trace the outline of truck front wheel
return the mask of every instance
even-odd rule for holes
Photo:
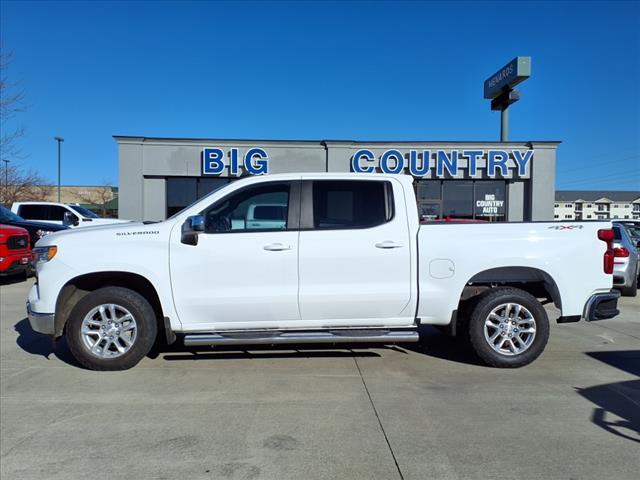
[[[509,368],[521,367],[534,361],[543,351],[547,343],[549,335],[549,321],[545,310],[539,301],[529,293],[516,288],[500,287],[491,290],[479,298],[471,313],[468,331],[470,342],[477,355],[487,364],[494,367]]]
[[[155,343],[157,332],[157,323],[153,309],[147,300],[135,291],[120,287],[104,287],[87,294],[75,305],[66,324],[65,333],[70,350],[75,359],[83,366],[92,370],[124,370],[132,367],[145,357]]]

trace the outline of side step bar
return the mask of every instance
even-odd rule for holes
[[[301,331],[297,332],[272,331],[254,332],[226,332],[206,334],[187,334],[184,338],[184,346],[237,345],[269,345],[292,344],[298,343],[303,344],[336,343],[387,343],[416,342],[420,339],[416,330],[335,330],[334,331],[310,332]]]

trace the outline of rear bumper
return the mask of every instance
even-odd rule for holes
[[[618,298],[620,297],[620,292],[613,290],[609,292],[598,293],[591,296],[587,302],[584,309],[583,318],[587,321],[595,321],[613,318],[620,313],[617,307]]]
[[[26,306],[27,310],[28,318],[31,327],[35,332],[47,335],[54,335],[55,315],[52,313],[39,313],[32,310],[30,302],[27,302]]]

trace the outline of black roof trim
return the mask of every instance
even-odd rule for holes
[[[435,144],[453,145],[460,144],[466,145],[479,144],[508,145],[512,144],[517,145],[532,143],[533,144],[540,144],[559,145],[562,141],[550,140],[529,140],[504,142],[480,140],[476,141],[460,141],[414,140],[410,141],[406,140],[359,140],[337,139],[310,140],[308,139],[241,139],[235,138],[231,139],[215,138],[195,138],[173,137],[153,137],[121,135],[113,135],[114,140],[121,140],[162,141],[199,142],[262,142],[285,143],[303,143],[324,144],[328,143],[377,144],[422,144],[426,143]]]

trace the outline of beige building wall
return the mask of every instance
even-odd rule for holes
[[[83,204],[94,203],[101,204],[111,200],[117,196],[117,189],[110,186],[61,186],[61,203],[79,203]],[[48,189],[44,201],[53,202],[58,202],[57,187],[53,186]]]

